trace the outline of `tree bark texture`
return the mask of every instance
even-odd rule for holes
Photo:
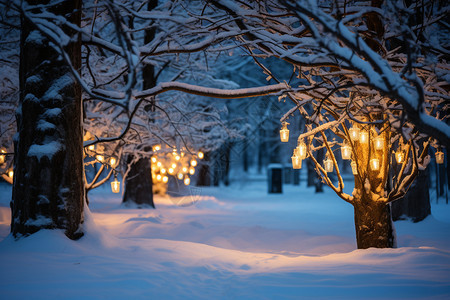
[[[70,72],[70,68],[61,58],[57,51],[49,45],[49,41],[26,17],[22,15],[20,66],[20,103],[16,114],[18,135],[15,140],[15,163],[13,193],[11,205],[12,212],[11,231],[15,237],[28,235],[43,229],[64,229],[67,236],[73,240],[83,236],[80,225],[83,221],[84,182],[83,177],[82,127],[81,122],[82,113],[81,90]],[[65,17],[73,24],[80,24],[81,16],[81,1],[66,0],[49,4],[47,9],[58,15]],[[73,38],[64,48],[71,58],[73,67],[78,70],[81,64],[81,48],[80,39]],[[26,1],[29,6],[49,1]]]
[[[126,178],[125,179],[125,189],[123,199],[123,203],[134,203],[140,205],[149,205],[155,208],[153,197],[153,191],[151,173],[151,165],[149,159],[138,159],[136,162],[132,163],[131,162],[130,169]]]

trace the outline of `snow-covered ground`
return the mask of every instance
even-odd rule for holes
[[[85,229],[86,235],[78,241],[71,241],[60,231],[43,231],[15,242],[8,234],[10,218],[9,201],[12,192],[9,186],[0,184],[0,299],[298,299],[417,299],[450,299],[450,205],[433,203],[432,216],[419,223],[404,221],[396,222],[399,248],[356,250],[352,207],[338,198],[328,189],[322,194],[315,194],[313,189],[285,185],[282,195],[268,195],[265,181],[235,183],[230,187],[193,189],[191,198],[156,198],[157,209],[124,208],[120,204],[120,195],[114,195],[106,188],[93,191],[90,196],[91,212],[86,215]]]

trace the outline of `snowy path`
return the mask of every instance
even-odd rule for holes
[[[90,196],[92,214],[87,216],[86,228],[88,233],[79,242],[69,241],[58,231],[44,231],[15,243],[9,236],[0,243],[0,299],[40,298],[45,299],[149,299],[280,299],[284,298],[345,299],[395,298],[406,299],[425,298],[450,299],[450,205],[433,205],[433,216],[420,223],[396,222],[400,249],[386,249],[355,250],[352,206],[337,198],[331,191],[318,195],[303,187],[286,186],[284,195],[267,195],[264,182],[244,186],[235,185],[229,188],[204,188],[196,191],[195,204],[183,208],[172,204],[180,199],[157,198],[158,210],[120,208],[120,197],[105,190],[96,191]],[[0,240],[8,234],[10,189],[0,185]]]

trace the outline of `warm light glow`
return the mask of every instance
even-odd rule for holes
[[[111,188],[113,193],[119,193],[120,191],[120,183],[117,179],[116,177],[111,183]]]
[[[153,180],[156,179],[156,174],[152,173],[152,178]]]
[[[188,169],[187,167],[183,167],[182,170],[183,173],[187,173]]]
[[[171,168],[176,169],[177,165],[174,163],[172,163]]]
[[[161,149],[161,145],[157,145],[153,146],[153,151],[159,151]]]
[[[13,178],[14,174],[13,170],[9,170],[11,171],[8,171],[8,176],[11,178]]]
[[[166,173],[166,169],[163,168],[160,170],[161,174],[165,174]]]
[[[190,175],[194,175],[195,171],[195,168],[191,167],[189,169],[189,173]]]
[[[115,157],[111,157],[109,161],[110,162],[110,166],[114,168],[117,162],[116,158]]]
[[[191,184],[190,183],[190,178],[188,177],[187,176],[184,180],[184,184],[187,185]]]
[[[301,169],[302,165],[302,159],[299,159],[301,158],[295,155],[294,155],[291,157],[292,161],[292,165],[293,169]]]
[[[5,160],[6,155],[0,155],[0,164],[2,164],[6,161]],[[6,152],[3,148],[2,150],[1,148],[0,153],[6,153]]]
[[[180,156],[178,155],[176,155],[175,158],[177,161],[180,160]]]
[[[403,151],[402,150],[398,150],[395,154],[396,160],[398,164],[399,162],[399,164],[404,162],[405,155]]]
[[[379,159],[375,158],[370,160],[371,169],[374,171],[376,171],[380,169],[380,163]]]
[[[158,162],[157,161],[157,158],[153,156],[151,158],[151,162],[154,163]]]
[[[156,177],[157,181],[161,181],[162,177],[159,173]]]
[[[103,162],[104,161],[104,157],[101,155],[96,155],[96,159],[100,162]]]
[[[369,139],[369,132],[366,130],[361,130],[360,135],[360,139],[359,137],[360,143],[368,143]]]
[[[358,141],[360,136],[360,129],[357,127],[351,127],[353,128],[349,129],[349,134],[352,141]]]
[[[280,136],[281,142],[288,142],[289,140],[289,129],[287,129],[287,125],[290,123],[284,122],[282,124],[282,129],[280,131]]]
[[[203,159],[204,157],[204,153],[200,151],[199,153],[198,151],[198,157],[199,159]]]
[[[324,162],[324,168],[326,172],[333,172],[333,161],[329,158],[327,158]]]
[[[307,155],[307,149],[306,144],[302,141],[301,140],[298,144],[298,145],[294,151],[294,154],[300,158],[301,159],[305,159]]]
[[[444,153],[440,151],[437,151],[435,155],[436,157],[436,163],[439,164],[443,164],[444,162]]]
[[[351,164],[352,173],[353,175],[357,175],[358,174],[357,165],[355,161],[352,161]]]
[[[169,168],[168,171],[169,174],[173,174],[174,173],[174,169],[173,168]]]
[[[95,145],[90,145],[86,148],[88,148],[88,150],[93,151],[95,150]]]
[[[183,179],[184,175],[182,173],[178,173],[178,176],[177,174],[178,179],[181,179],[179,180]]]
[[[162,163],[161,162],[157,162],[157,167],[161,167],[162,165]]]
[[[347,160],[351,159],[351,147],[349,145],[345,144],[341,147],[341,151],[342,159]]]
[[[164,176],[162,179],[163,182],[166,183],[168,182],[168,176]]]
[[[194,159],[193,158],[190,162],[191,166],[195,167],[197,165],[197,161]]]
[[[382,150],[384,146],[384,140],[382,136],[379,136],[374,139],[374,146],[376,150]]]

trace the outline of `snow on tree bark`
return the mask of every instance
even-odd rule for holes
[[[49,41],[33,24],[26,16],[22,16],[21,32],[20,77],[20,104],[16,114],[18,129],[15,141],[15,167],[13,193],[11,205],[12,211],[11,232],[15,237],[31,234],[42,229],[64,229],[67,236],[72,239],[77,239],[83,235],[79,225],[83,222],[83,208],[84,190],[82,156],[81,99],[81,89],[72,76],[70,69],[61,58],[58,52],[51,46]],[[73,24],[80,24],[81,16],[81,2],[66,0],[48,4],[48,10],[57,15],[66,16]],[[80,50],[81,46],[79,39],[73,38],[64,47],[66,52],[70,54],[73,66],[79,70],[81,60]],[[23,4],[29,7],[36,1],[28,1]]]

